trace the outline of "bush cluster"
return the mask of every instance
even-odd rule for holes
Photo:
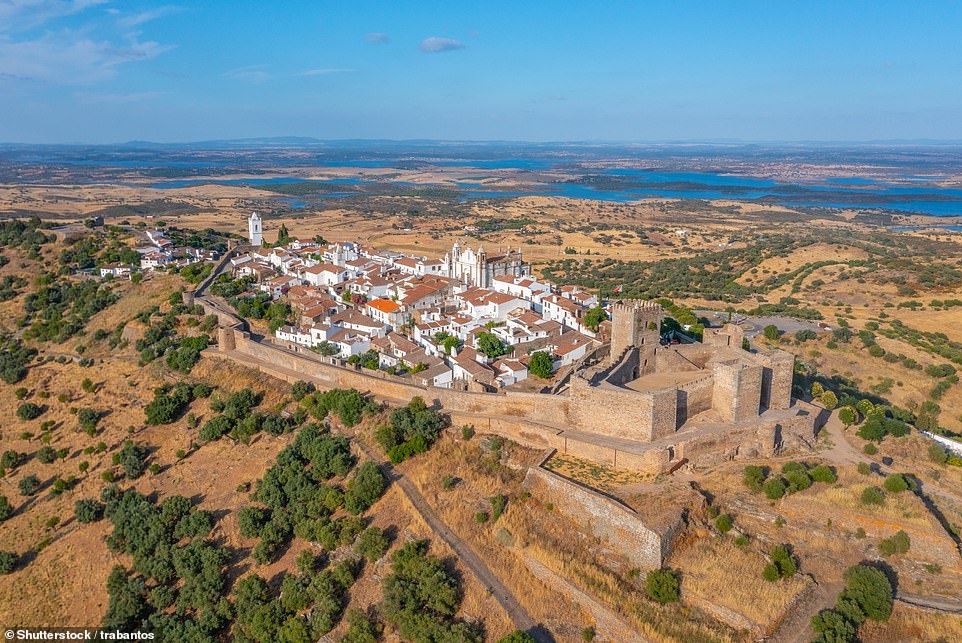
[[[816,634],[813,643],[835,643],[855,641],[858,628],[866,619],[877,621],[886,621],[891,616],[893,599],[893,589],[891,583],[883,572],[871,566],[860,564],[848,569],[845,574],[846,587],[839,596],[833,609],[824,610],[812,618],[811,625]]]
[[[414,455],[425,452],[436,440],[448,422],[442,414],[428,408],[422,398],[415,396],[407,406],[396,409],[390,415],[388,423],[377,428],[375,434],[375,438],[388,455],[392,462],[396,464]]]
[[[838,477],[832,468],[823,464],[813,465],[804,462],[792,461],[784,464],[781,470],[781,475],[772,475],[763,467],[755,465],[746,466],[743,472],[743,483],[754,492],[762,491],[770,499],[778,499],[788,494],[794,493],[811,487],[814,482],[835,483]]]
[[[457,641],[461,643],[481,643],[484,634],[474,626],[454,618],[462,599],[462,592],[458,579],[449,572],[441,560],[428,554],[428,540],[408,542],[392,555],[392,573],[384,578],[382,610],[386,619],[396,627],[402,639],[414,641]]]

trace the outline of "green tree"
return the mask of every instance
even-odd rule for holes
[[[820,400],[823,406],[828,410],[833,410],[838,404],[838,399],[834,392],[830,391],[826,391],[821,395]]]
[[[478,351],[490,358],[496,358],[506,354],[508,352],[506,346],[497,336],[492,333],[483,332],[478,334],[476,341],[477,345]]]
[[[14,510],[7,497],[3,495],[0,495],[0,523],[4,522],[12,516]]]
[[[540,378],[545,379],[550,379],[552,375],[552,368],[553,364],[550,355],[544,351],[536,351],[530,355],[528,367],[531,373]]]
[[[357,514],[364,512],[383,494],[387,487],[387,482],[378,465],[370,460],[360,466],[345,495],[344,500],[345,509],[352,513]]]
[[[6,551],[0,551],[0,574],[6,575],[11,573],[15,570],[18,558],[18,557],[14,552]]]
[[[843,425],[847,428],[857,423],[858,419],[858,412],[853,406],[846,406],[840,409],[839,408],[838,416]]]
[[[75,516],[78,522],[83,523],[88,523],[98,521],[103,517],[105,506],[96,500],[92,499],[82,499],[75,502],[74,510]]]
[[[387,537],[382,530],[376,527],[372,526],[363,531],[360,535],[354,550],[369,561],[374,562],[380,559],[386,552],[389,546],[389,542]]]
[[[584,325],[593,332],[597,332],[601,323],[609,318],[607,313],[599,302],[597,306],[587,311],[583,318]]]
[[[860,564],[848,569],[845,574],[846,587],[842,595],[855,601],[868,619],[878,621],[886,621],[891,616],[893,599],[893,591],[892,586],[885,574],[877,568]]]
[[[763,328],[763,334],[765,338],[774,341],[778,340],[780,333],[779,329],[774,324],[769,324]]]
[[[18,486],[21,496],[30,496],[36,493],[40,486],[40,479],[35,475],[31,474],[26,476],[21,479]]]

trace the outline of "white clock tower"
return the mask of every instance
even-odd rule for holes
[[[260,247],[262,244],[262,221],[255,211],[253,212],[248,221],[249,237],[251,245],[255,247]]]

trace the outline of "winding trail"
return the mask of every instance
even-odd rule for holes
[[[450,529],[437,513],[428,503],[413,482],[399,473],[389,464],[381,461],[371,447],[362,441],[359,436],[354,435],[354,442],[362,453],[377,464],[388,479],[397,484],[428,526],[454,551],[458,558],[479,580],[505,610],[515,627],[529,633],[540,643],[548,643],[554,640],[549,633],[536,623],[510,591],[470,546],[470,545]]]

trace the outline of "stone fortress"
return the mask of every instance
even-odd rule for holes
[[[770,411],[785,411],[792,407],[791,390],[794,365],[794,356],[784,351],[750,352],[742,348],[743,331],[733,324],[720,329],[706,329],[703,343],[662,345],[658,328],[665,314],[658,303],[637,300],[612,304],[611,338],[609,358],[606,363],[579,371],[571,380],[571,398],[586,401],[586,405],[616,408],[620,418],[616,423],[589,408],[577,421],[583,429],[618,437],[646,442],[668,437],[700,424],[730,424],[756,422]]]
[[[653,475],[672,472],[682,467],[703,468],[733,460],[774,456],[786,450],[811,450],[820,409],[790,396],[795,357],[786,351],[744,351],[742,329],[732,325],[705,331],[703,343],[664,345],[658,331],[665,312],[658,303],[636,300],[613,303],[610,339],[575,364],[566,382],[558,382],[552,393],[463,391],[415,384],[409,380],[308,352],[294,352],[251,335],[241,320],[218,298],[184,292],[185,303],[197,303],[219,319],[217,354],[290,382],[307,379],[323,389],[352,387],[391,402],[405,402],[415,395],[444,410],[454,426],[471,425],[481,433],[498,434],[528,446]],[[685,513],[698,502],[676,501],[660,519],[539,466],[529,468],[524,485],[645,570],[662,566],[685,523]],[[217,269],[198,287],[201,294],[216,274]]]

